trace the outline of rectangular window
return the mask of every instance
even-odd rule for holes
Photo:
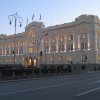
[[[32,53],[33,49],[31,48],[29,48],[29,53]]]
[[[61,51],[61,45],[59,45],[59,51]]]
[[[88,43],[81,43],[81,50],[87,50],[88,48]]]
[[[52,45],[52,52],[55,52],[56,50],[56,46],[54,45]],[[49,48],[48,47],[48,49],[49,49]]]
[[[81,43],[81,50],[84,50],[85,48],[85,47],[84,43]]]
[[[67,47],[68,51],[73,51],[73,44],[68,45],[68,49]]]

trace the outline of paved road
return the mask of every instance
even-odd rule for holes
[[[7,81],[9,82],[0,82],[0,100],[100,100],[100,72],[93,72],[89,73],[79,74],[70,75],[66,75],[57,77],[34,79],[22,80],[13,82]]]

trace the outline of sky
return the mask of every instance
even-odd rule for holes
[[[9,25],[9,21],[8,16],[11,15],[15,14],[17,12],[20,18],[21,17],[23,20],[22,27],[19,26],[19,22],[17,20],[17,26],[16,33],[24,32],[25,30],[27,20],[28,18],[28,23],[32,22],[33,21],[39,21],[40,15],[41,13],[41,21],[43,21],[46,27],[48,26],[52,26],[58,24],[68,23],[74,21],[76,17],[77,17],[83,14],[88,14],[97,15],[100,19],[100,0],[0,0],[0,30],[0,34],[8,34],[6,35],[14,34],[15,30],[14,25],[14,20],[12,21],[12,25]],[[34,13],[34,18],[32,21],[32,17]]]

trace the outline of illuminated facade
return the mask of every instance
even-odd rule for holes
[[[8,35],[10,36],[4,35],[0,35],[0,63],[13,63],[14,61],[14,57],[13,50],[15,53],[15,63],[23,64],[25,66],[32,66],[30,67],[38,66],[41,64],[100,64],[100,21],[98,17],[93,15],[81,15],[75,19],[75,21],[68,23],[64,23],[64,24],[46,27],[45,28],[42,22],[35,21],[27,25],[25,29],[25,32],[14,35]],[[40,53],[42,50],[42,56]]]

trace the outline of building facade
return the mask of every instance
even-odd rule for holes
[[[26,32],[16,34],[14,35],[5,35],[1,34],[0,37],[0,63],[17,63],[22,64],[27,67],[28,66],[33,67],[40,66],[41,64],[45,65],[66,64],[100,64],[100,21],[98,17],[93,15],[81,15],[75,19],[75,21],[68,23],[64,23],[64,24],[46,27],[44,27],[43,22],[35,21],[34,21],[26,26],[25,31]]]

